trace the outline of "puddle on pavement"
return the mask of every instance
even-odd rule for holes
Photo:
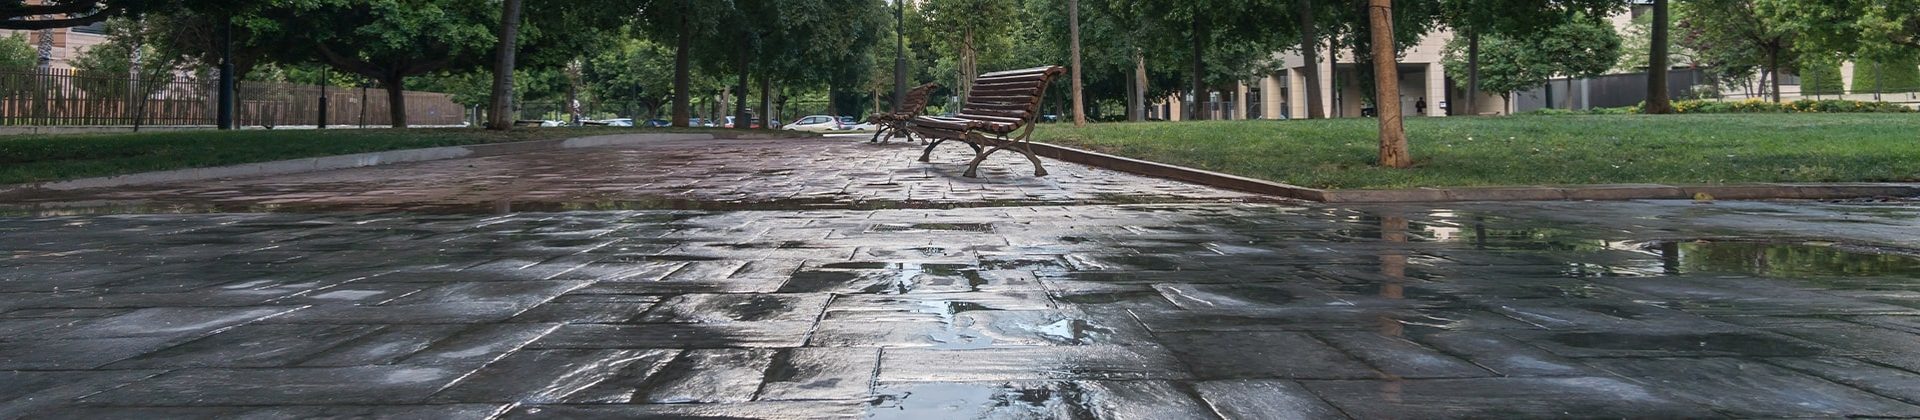
[[[1084,200],[986,200],[954,202],[880,200],[861,200],[839,195],[773,199],[746,199],[740,200],[657,197],[636,197],[608,200],[554,201],[501,201],[458,203],[402,203],[356,202],[267,204],[247,201],[214,201],[185,198],[152,200],[101,200],[78,196],[57,196],[25,202],[0,204],[0,217],[43,217],[136,214],[266,213],[364,213],[485,214],[538,213],[585,211],[684,210],[707,211],[761,211],[947,209],[1032,206],[1138,204],[1284,202],[1278,198],[1200,199],[1171,196],[1133,196],[1126,200],[1112,200],[1104,197]],[[989,224],[964,224],[924,223],[898,226],[896,230],[912,230],[992,232]]]
[[[1690,274],[1723,275],[1740,275],[1777,278],[1890,277],[1920,277],[1920,256],[1892,249],[1819,241],[1690,240],[1686,241],[1664,241],[1627,245],[1615,248],[1642,252],[1658,258],[1636,265],[1611,265],[1572,263],[1565,274],[1574,277],[1651,276]]]
[[[1090,410],[1081,399],[1071,383],[1057,385],[1067,389],[1054,389],[1046,384],[1030,387],[1001,384],[968,384],[926,383],[895,389],[883,389],[880,396],[870,405],[867,418],[872,419],[982,418],[1044,418],[1057,417],[1063,414],[1079,414],[1078,418],[1091,418]]]

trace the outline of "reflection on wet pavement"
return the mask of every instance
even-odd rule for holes
[[[1375,207],[1348,209],[1260,204],[1182,204],[751,211],[669,210],[446,214],[400,213],[133,214],[0,219],[0,417],[261,416],[522,417],[697,416],[762,418],[1740,417],[1920,417],[1920,259],[1896,242],[1848,240],[1883,226],[1920,227],[1920,220],[1896,209],[1817,237],[1729,227],[1711,216],[1639,219],[1640,203],[1620,204],[1621,213],[1574,222],[1550,206]],[[1857,207],[1797,202],[1776,207],[1842,213]],[[1583,213],[1604,214],[1610,205],[1589,203]]]

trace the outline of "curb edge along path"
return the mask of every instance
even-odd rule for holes
[[[36,191],[62,191],[160,184],[233,178],[281,175],[440,160],[497,156],[542,151],[598,147],[616,147],[663,141],[811,138],[787,134],[765,133],[644,133],[605,135],[562,139],[395,150],[210,167],[148,172],[100,177],[10,185],[0,185],[0,197]]]
[[[1032,146],[1035,154],[1053,159],[1143,175],[1247,192],[1328,203],[1400,203],[1423,202],[1513,201],[1692,199],[1697,193],[1705,193],[1716,199],[1735,200],[1796,199],[1836,199],[1886,197],[1920,197],[1920,183],[1766,183],[1711,185],[1624,184],[1551,187],[1546,186],[1508,187],[1425,188],[1388,190],[1335,190],[1310,188],[1167,164],[1112,155],[1056,145],[1034,142]]]

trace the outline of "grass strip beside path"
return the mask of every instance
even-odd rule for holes
[[[561,139],[609,134],[711,132],[715,129],[680,129],[582,127],[578,128],[520,128],[505,132],[466,128],[395,129],[187,131],[61,135],[29,135],[0,137],[0,185],[118,175],[144,172],[230,165],[393,150],[496,143]]]
[[[1034,137],[1038,141],[1315,188],[1348,189],[1644,183],[1705,184],[1768,182],[1920,182],[1920,114],[1729,114],[1721,115],[1596,115],[1410,118],[1405,123],[1417,167],[1403,170],[1377,168],[1376,122],[1371,119],[1292,121],[1221,121],[1094,124],[1079,130],[1063,124],[1046,124]]]

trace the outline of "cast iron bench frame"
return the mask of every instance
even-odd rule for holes
[[[921,116],[909,120],[908,130],[932,141],[925,149],[919,161],[929,162],[933,149],[948,140],[962,141],[975,150],[976,154],[963,176],[976,178],[978,168],[985,159],[998,151],[1012,149],[1022,153],[1034,164],[1036,176],[1046,176],[1047,172],[1031,149],[1030,142],[1044,97],[1052,80],[1067,71],[1058,65],[1032,68],[982,74],[976,78],[960,112],[953,117]]]

